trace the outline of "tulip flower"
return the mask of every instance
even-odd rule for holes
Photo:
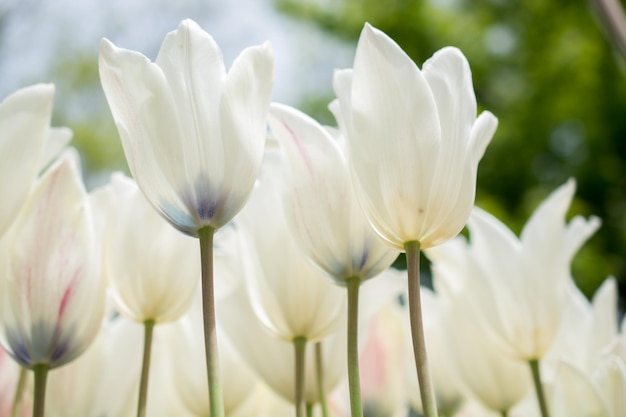
[[[48,370],[66,364],[80,355],[89,345],[97,334],[103,314],[104,294],[95,245],[91,212],[75,159],[77,155],[68,153],[49,168],[35,186],[13,224],[1,240],[0,319],[0,340],[11,356],[22,366],[33,370],[35,374],[35,416],[43,416],[45,383]]]
[[[439,51],[419,68],[394,41],[382,32],[366,24],[359,39],[353,69],[338,71],[335,75],[334,84],[339,103],[336,114],[340,127],[347,137],[355,190],[365,213],[374,228],[391,247],[406,252],[409,281],[409,301],[415,360],[426,417],[437,416],[436,403],[430,380],[422,329],[419,294],[419,250],[443,243],[458,234],[465,224],[474,203],[478,163],[497,126],[497,120],[490,112],[484,112],[476,119],[477,108],[469,65],[459,49],[448,47]]]
[[[299,111],[284,105],[272,104],[269,121],[271,130],[286,151],[290,174],[285,199],[286,205],[285,209],[290,227],[306,254],[337,283],[347,288],[348,298],[348,367],[350,378],[352,412],[354,416],[363,415],[360,396],[357,343],[358,293],[361,282],[376,275],[391,265],[399,253],[388,248],[371,227],[364,216],[352,191],[347,162],[343,151],[332,135],[314,120]]]
[[[144,325],[145,337],[144,371],[140,386],[139,409],[145,411],[150,362],[149,364],[153,327],[157,324],[174,321],[184,314],[191,304],[200,276],[200,255],[195,240],[179,233],[154,211],[134,181],[120,174],[113,174],[109,184],[94,193],[94,199],[99,200],[100,205],[108,208],[102,215],[107,215],[103,247],[105,275],[108,279],[118,311],[127,318]],[[150,238],[146,239],[146,231],[150,232]]]
[[[481,322],[487,327],[494,343],[509,356],[530,364],[543,417],[548,412],[541,386],[539,360],[543,358],[554,340],[561,324],[567,298],[567,288],[570,278],[570,265],[573,257],[580,247],[599,227],[600,221],[595,217],[585,219],[578,215],[566,224],[565,217],[575,191],[575,182],[570,180],[551,194],[535,211],[525,226],[519,239],[503,224],[485,211],[477,208],[473,211],[468,223],[471,239],[469,245],[463,241],[456,254],[446,253],[447,259],[458,257],[459,250],[467,260],[461,284],[469,307],[476,310]],[[428,253],[438,263],[436,254],[439,249],[444,253],[449,250],[442,247]]]
[[[144,323],[149,320],[159,323],[173,322],[185,313],[191,304],[200,276],[200,266],[199,251],[194,240],[175,231],[151,207],[133,180],[119,173],[112,176],[109,184],[95,192],[106,194],[109,215],[104,242],[104,267],[105,275],[109,282],[117,309],[124,317],[139,323]],[[151,237],[145,237],[148,230]]]
[[[212,250],[214,231],[229,222],[246,203],[257,176],[263,153],[267,113],[273,80],[273,57],[269,43],[244,50],[233,63],[230,72],[226,72],[221,51],[211,36],[190,20],[183,20],[177,30],[167,34],[154,64],[140,53],[118,48],[104,38],[101,43],[99,67],[102,85],[118,129],[130,170],[142,191],[158,212],[180,231],[199,238],[201,248],[205,313],[205,340],[208,374],[213,417],[222,417],[223,409],[220,391],[214,311]]]
[[[477,400],[484,406],[491,410],[505,415],[524,398],[530,388],[530,376],[525,365],[501,350],[499,345],[491,338],[489,328],[485,326],[479,311],[472,304],[471,299],[466,293],[472,289],[466,287],[468,279],[466,277],[471,268],[465,241],[459,237],[426,252],[432,261],[431,268],[437,291],[435,311],[430,310],[427,322],[438,316],[436,326],[431,326],[431,331],[437,332],[443,346],[436,350],[428,349],[445,361],[440,361],[440,368],[452,368],[457,379],[456,388],[470,393],[469,397]],[[435,368],[435,385],[437,386],[437,368]],[[444,359],[441,354],[442,350],[447,353]],[[444,387],[455,386],[448,382]],[[430,305],[426,297],[425,307]],[[428,337],[429,342],[436,338]]]
[[[571,365],[585,373],[592,373],[596,368],[605,348],[618,336],[618,325],[616,311],[618,311],[617,297],[617,284],[615,278],[609,276],[595,293],[591,302],[584,295],[571,279],[568,286],[568,294],[563,318],[555,339],[542,361],[546,366],[547,371],[556,370],[561,361]],[[544,374],[545,380],[553,380],[554,376],[550,374]]]
[[[364,280],[377,275],[388,267],[396,259],[398,252],[389,249],[369,225],[352,191],[348,164],[344,148],[338,139],[333,138],[331,133],[311,118],[291,107],[273,103],[270,112],[269,124],[273,134],[286,151],[289,175],[284,198],[288,224],[307,255],[337,283],[343,285],[352,277]]]
[[[609,351],[591,374],[587,374],[573,366],[562,362],[558,369],[551,402],[553,411],[555,416],[581,417],[588,416],[615,417],[622,416],[626,407],[626,358]]]
[[[297,364],[296,403],[297,417],[304,415],[304,359],[306,343],[318,341],[333,333],[339,324],[338,319],[343,314],[345,306],[343,291],[327,279],[324,272],[309,261],[293,236],[285,219],[281,196],[283,188],[281,172],[284,168],[284,156],[270,141],[260,178],[248,204],[237,218],[236,223],[243,233],[247,233],[251,242],[244,256],[251,303],[258,318],[269,331],[282,340],[294,344]]]
[[[0,208],[0,236],[9,227],[27,197],[32,186],[41,168],[51,160],[51,156],[56,154],[60,148],[66,144],[72,134],[66,129],[50,129],[50,123],[54,93],[54,86],[50,84],[40,84],[21,89],[4,99],[0,104],[0,154],[3,158],[0,175],[0,194],[2,201]]]
[[[201,299],[198,293],[189,311],[179,320],[171,326],[167,326],[165,336],[167,354],[168,358],[178,358],[176,363],[172,367],[172,378],[183,407],[191,414],[196,416],[209,415],[210,410],[206,385],[207,381],[205,368],[198,366],[204,359],[201,331],[202,325]],[[220,333],[220,368],[223,386],[225,415],[229,417],[237,414],[241,410],[256,402],[256,396],[252,395],[256,390],[260,382],[259,378],[239,356],[235,348],[222,331],[223,326],[217,326]],[[250,326],[246,324],[242,329],[247,330]]]
[[[263,155],[267,111],[272,87],[273,65],[271,48],[269,43],[244,50],[226,74],[221,51],[211,36],[190,20],[184,20],[177,29],[166,36],[155,62],[136,52],[119,48],[106,39],[101,41],[99,66],[102,85],[118,129],[131,173],[150,202],[173,226],[185,233],[196,236],[203,227],[219,228],[227,223],[245,204],[256,179]]]

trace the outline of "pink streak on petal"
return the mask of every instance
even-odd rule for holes
[[[359,357],[359,362],[361,369],[362,392],[364,397],[374,396],[380,391],[380,387],[385,384],[385,370],[388,351],[385,341],[385,335],[380,328],[381,326],[379,320],[374,319],[371,325],[368,339]]]
[[[308,171],[310,176],[314,176],[314,171],[310,160],[309,155],[306,151],[300,139],[296,134],[290,127],[288,124],[281,120],[281,122],[285,128],[290,134],[303,159]]]
[[[59,308],[58,315],[58,321],[61,321],[66,310],[68,304],[74,292],[76,286],[77,280],[78,275],[80,271],[76,271],[76,272],[70,283],[63,294]]]

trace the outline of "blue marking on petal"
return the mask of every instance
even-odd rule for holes
[[[196,209],[199,217],[203,222],[207,222],[211,220],[215,214],[216,204],[215,202],[204,196],[200,196],[196,204]]]
[[[192,217],[187,213],[181,210],[176,206],[167,201],[163,200],[159,202],[159,212],[165,219],[177,229],[186,234],[193,236],[195,236],[198,228],[196,223]]]
[[[368,248],[364,248],[358,270],[361,271],[365,265],[368,259],[369,253],[370,252],[366,249]]]
[[[28,367],[32,366],[32,359],[31,354],[23,340],[17,332],[11,329],[7,329],[7,342],[10,348],[6,350],[12,357],[24,367]]]
[[[63,340],[65,341],[59,341],[56,345],[50,356],[51,363],[54,363],[59,362],[62,360],[69,350],[69,346],[70,344],[68,340]]]

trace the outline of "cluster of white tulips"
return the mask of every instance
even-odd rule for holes
[[[88,193],[82,183],[77,152],[68,146],[70,130],[50,127],[54,87],[41,84],[19,90],[0,103],[0,343],[0,416],[71,417],[178,416],[253,417],[406,417],[416,412],[428,417],[549,417],[626,417],[626,337],[619,330],[615,279],[608,279],[590,303],[574,285],[569,266],[577,251],[601,224],[597,217],[565,219],[575,192],[574,179],[559,187],[537,208],[518,238],[491,214],[474,207],[477,166],[497,127],[497,120],[489,111],[478,114],[469,65],[459,49],[442,48],[419,69],[391,38],[366,23],[359,41],[353,68],[335,72],[334,87],[338,99],[329,104],[339,128],[326,128],[296,109],[270,101],[273,81],[273,58],[270,44],[245,49],[226,72],[219,46],[196,24],[188,19],[166,37],[155,62],[103,39],[100,51],[100,79],[118,129],[133,179],[116,172],[105,186]],[[431,259],[435,291],[419,287],[420,251]],[[406,252],[407,272],[389,268],[400,252]],[[467,224],[470,238],[456,237]]]

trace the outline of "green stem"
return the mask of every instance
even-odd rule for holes
[[[306,337],[295,337],[293,340],[295,351],[295,397],[296,417],[304,417],[305,413],[305,359]]]
[[[314,404],[310,403],[307,403],[306,406],[306,416],[309,417],[313,417],[313,412]]]
[[[535,359],[528,362],[530,366],[538,403],[542,417],[550,417],[541,379],[541,377],[539,360]]]
[[[348,314],[347,337],[347,350],[348,378],[350,399],[351,417],[362,417],[363,413],[360,389],[358,354],[358,305],[360,282],[360,278],[355,276],[347,279],[346,284],[348,296]]]
[[[200,243],[202,272],[202,292],[205,348],[210,407],[210,415],[213,417],[225,417],[223,399],[220,382],[218,354],[215,312],[215,306],[213,282],[213,241],[215,229],[209,226],[198,230],[198,235]]]
[[[144,322],[144,343],[142,367],[139,390],[139,395],[137,413],[137,417],[145,417],[146,413],[146,409],[148,388],[150,365],[152,341],[155,321],[150,319],[145,321]]]
[[[432,385],[428,367],[427,354],[423,328],[420,288],[420,243],[415,241],[405,243],[405,247],[407,262],[408,284],[408,299],[410,319],[410,323],[413,347],[424,417],[437,417],[437,407],[435,395]]]
[[[321,406],[322,414],[323,417],[329,417],[328,405],[327,402],[326,393],[324,385],[324,371],[323,366],[322,345],[320,341],[315,344],[315,359],[316,371],[317,383],[319,402]]]
[[[502,410],[500,414],[501,414],[501,417],[508,417],[508,410]]]
[[[34,394],[33,413],[33,417],[44,417],[45,402],[46,390],[46,384],[49,367],[47,364],[38,364],[33,366],[34,378]]]
[[[19,409],[21,405],[21,401],[23,397],[23,394],[26,383],[27,377],[27,369],[20,366],[20,370],[13,401],[12,408],[11,417],[17,417],[19,413]]]

